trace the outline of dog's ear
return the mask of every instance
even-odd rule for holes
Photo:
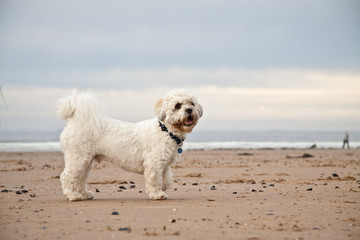
[[[197,99],[196,97],[192,97],[192,102],[196,103],[195,104],[195,108],[197,112],[199,115],[199,117],[202,117],[203,113],[203,109],[201,105],[199,104]]]
[[[165,112],[164,112],[162,107],[163,103],[163,99],[159,99],[156,103],[154,107],[154,110],[157,117],[160,121],[163,121],[165,118]]]
[[[203,113],[203,109],[201,105],[197,103],[195,107],[197,111],[198,112],[200,117],[202,117]]]

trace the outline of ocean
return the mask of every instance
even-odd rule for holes
[[[342,148],[344,135],[344,132],[334,131],[194,131],[188,135],[183,147],[184,150],[215,149],[276,149],[289,148],[304,149],[309,148],[316,143],[316,148]],[[59,136],[61,131],[53,132],[12,132],[0,131],[0,152],[14,152],[21,151],[25,152],[38,151],[60,151]],[[350,133],[350,148],[360,148],[360,131],[348,132]]]

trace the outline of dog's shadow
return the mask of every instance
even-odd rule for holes
[[[197,197],[191,197],[171,198],[164,200],[152,200],[146,197],[126,197],[122,198],[95,198],[91,200],[87,200],[70,202],[66,200],[61,200],[67,202],[67,203],[79,206],[80,205],[93,206],[100,205],[102,206],[113,205],[115,206],[119,204],[130,205],[135,205],[151,207],[162,207],[166,208],[175,205],[180,205],[183,203],[192,203],[206,201],[206,198],[201,197],[195,198]]]
[[[199,198],[192,197],[186,198],[188,197],[175,198],[177,197],[171,198],[169,198],[165,200],[152,200],[146,197],[141,198],[137,197],[127,197],[123,198],[96,198],[92,200],[88,200],[85,202],[101,202],[103,203],[108,202],[133,203],[145,203],[162,204],[166,205],[168,203],[181,202],[185,202],[200,201],[205,199],[199,197]]]

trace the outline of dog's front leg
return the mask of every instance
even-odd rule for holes
[[[166,193],[162,190],[163,186],[163,175],[164,171],[162,166],[155,166],[151,165],[153,166],[145,166],[144,173],[146,187],[146,191],[150,198],[150,199],[155,200],[163,200],[167,199],[167,197]]]
[[[170,166],[166,168],[163,174],[163,179],[162,190],[164,191],[168,189],[170,187],[173,180],[173,175],[171,169],[171,167]]]

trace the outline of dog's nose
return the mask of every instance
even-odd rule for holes
[[[184,110],[187,112],[185,113],[192,114],[192,112],[193,110],[189,108],[189,109]]]

